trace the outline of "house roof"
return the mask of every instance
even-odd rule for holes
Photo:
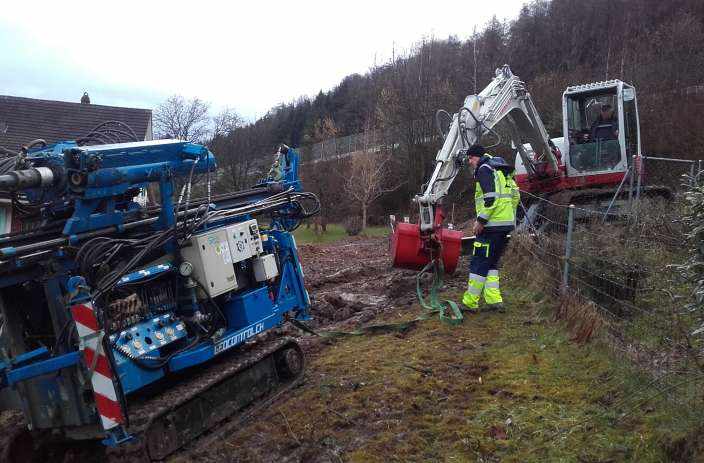
[[[86,135],[99,124],[108,121],[118,121],[129,125],[134,131],[139,139],[151,138],[151,110],[46,100],[0,95],[0,145],[14,151],[33,140],[41,138],[50,143],[65,140],[74,140]]]

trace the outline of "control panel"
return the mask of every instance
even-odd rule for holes
[[[171,314],[165,314],[142,322],[118,333],[110,335],[110,341],[115,347],[119,353],[129,358],[138,358],[187,336],[184,324],[179,320],[175,319]]]
[[[256,220],[252,219],[247,221],[232,225],[226,229],[227,237],[233,263],[237,263],[255,256],[257,256],[263,252],[263,249],[261,237]]]

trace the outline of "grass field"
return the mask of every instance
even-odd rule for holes
[[[335,341],[311,357],[304,385],[259,416],[256,423],[231,436],[209,455],[217,459],[237,449],[237,461],[315,461],[376,462],[434,461],[443,462],[639,462],[694,461],[702,418],[696,410],[665,400],[648,386],[650,379],[631,369],[599,342],[583,345],[571,341],[559,323],[553,322],[547,296],[519,288],[520,281],[508,279],[509,313],[468,315],[464,323],[454,328],[435,320],[425,321],[405,332],[347,338]],[[374,323],[396,322],[414,317],[420,309],[415,306],[385,314]],[[456,299],[460,294],[445,294]]]
[[[327,231],[319,236],[315,235],[313,227],[309,228],[302,224],[294,233],[295,238],[298,244],[323,243],[331,243],[347,237],[348,236],[341,224],[327,224]],[[389,232],[389,227],[368,227],[359,235],[367,237],[380,237],[387,236]]]

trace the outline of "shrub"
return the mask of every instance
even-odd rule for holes
[[[345,219],[343,226],[348,236],[357,236],[362,230],[361,219],[356,216],[350,216]]]

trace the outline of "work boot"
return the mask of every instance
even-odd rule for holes
[[[477,297],[473,295],[468,292],[465,292],[462,299],[463,309],[472,313],[478,313],[479,309]]]
[[[501,303],[497,303],[495,304],[487,304],[483,311],[490,312],[506,313],[505,306]]]

